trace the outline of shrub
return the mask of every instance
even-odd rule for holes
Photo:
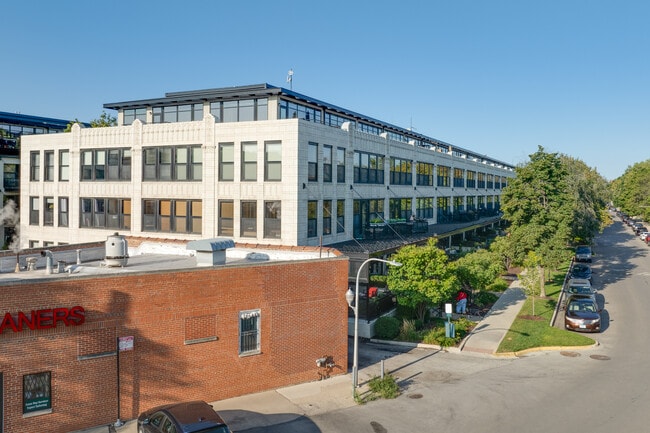
[[[491,284],[487,286],[485,290],[491,292],[502,292],[506,290],[509,286],[509,283],[503,279],[504,278],[499,277]]]
[[[399,387],[396,381],[391,374],[385,374],[383,379],[379,377],[375,377],[370,380],[369,385],[370,391],[374,394],[376,394],[382,398],[389,399],[396,398],[399,394]]]
[[[493,293],[485,291],[481,291],[474,295],[473,303],[480,307],[484,307],[488,305],[494,304],[499,297]]]
[[[401,341],[418,342],[420,341],[420,336],[417,331],[416,325],[416,321],[412,320],[403,320],[402,323],[399,334],[399,338]]]
[[[375,334],[378,338],[382,339],[391,340],[398,336],[400,331],[400,321],[393,317],[386,316],[378,318],[374,325]]]

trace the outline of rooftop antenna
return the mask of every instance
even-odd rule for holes
[[[294,73],[292,67],[288,72],[286,81],[290,84],[290,90],[292,90],[292,85],[293,77]]]

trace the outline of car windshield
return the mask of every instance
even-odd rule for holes
[[[570,287],[569,288],[569,292],[573,294],[590,294],[592,290],[588,287],[584,286],[572,286]]]
[[[576,252],[579,253],[589,253],[590,251],[590,247],[577,247]]]
[[[569,311],[580,312],[596,312],[596,309],[593,303],[587,302],[572,302],[569,306]]]

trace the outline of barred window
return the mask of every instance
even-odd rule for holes
[[[260,309],[254,310],[241,311],[239,314],[239,355],[246,355],[259,354],[261,351],[260,325],[261,319]]]
[[[32,374],[23,375],[23,413],[25,414],[38,411],[47,410],[51,410],[52,406],[51,397],[51,373],[50,371]]]

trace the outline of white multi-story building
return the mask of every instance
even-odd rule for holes
[[[227,237],[241,243],[296,245],[328,245],[375,235],[369,228],[379,223],[407,221],[414,218],[429,225],[471,220],[498,212],[501,191],[515,171],[511,165],[286,89],[266,84],[208,90],[170,93],[163,98],[105,104],[104,108],[117,110],[118,127],[85,128],[75,125],[70,133],[24,136],[21,145],[21,248],[105,240],[113,232],[132,236],[189,240],[201,238]]]

